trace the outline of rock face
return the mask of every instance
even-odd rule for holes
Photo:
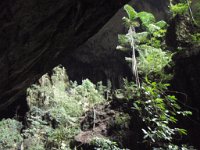
[[[177,56],[176,60],[175,71],[175,76],[173,81],[174,83],[173,85],[176,90],[185,94],[179,94],[181,103],[185,103],[187,105],[183,105],[183,108],[190,110],[194,113],[193,114],[192,118],[185,120],[184,119],[183,127],[187,129],[188,131],[188,138],[187,140],[198,149],[200,148],[199,137],[200,139],[200,103],[199,99],[200,95],[200,78],[199,80],[200,74],[200,47],[197,48],[191,49],[190,48],[191,52],[189,53],[183,53],[178,56]]]
[[[200,144],[198,139],[200,138],[200,103],[199,99],[200,95],[200,57],[200,43],[193,40],[192,35],[200,32],[200,28],[194,26],[188,18],[188,16],[176,16],[171,22],[168,30],[167,39],[167,43],[173,50],[177,50],[179,46],[182,48],[174,57],[173,59],[175,63],[174,70],[174,77],[172,81],[172,85],[173,91],[178,91],[176,95],[179,99],[183,109],[189,110],[193,112],[192,118],[182,120],[180,125],[188,130],[188,135],[186,140],[190,142],[195,148],[200,149]]]
[[[130,75],[130,69],[125,65],[123,53],[116,52],[115,48],[117,45],[117,34],[125,31],[121,19],[125,13],[121,10],[110,20],[109,20],[119,8],[129,0],[112,0],[108,1],[104,0],[99,1],[95,0],[62,0],[58,1],[46,0],[41,1],[37,0],[21,0],[17,1],[9,0],[4,0],[0,2],[0,18],[1,22],[0,27],[0,67],[1,71],[0,78],[0,109],[2,118],[6,112],[1,112],[6,109],[12,114],[16,113],[16,104],[24,111],[25,105],[25,91],[27,87],[41,77],[41,75],[47,72],[60,63],[67,68],[70,79],[81,81],[84,78],[90,78],[93,82],[103,80],[105,84],[109,79],[113,82],[115,86],[119,86],[122,79],[122,77]],[[148,0],[142,1],[138,0],[134,0],[130,3],[137,9],[151,11],[160,18],[164,16],[167,6],[165,0],[162,0],[155,4],[153,0]],[[110,21],[102,28],[101,28],[108,20]]]
[[[113,84],[114,88],[120,86],[123,80],[123,77],[131,75],[129,67],[127,67],[127,63],[124,60],[124,54],[116,50],[118,43],[118,34],[127,32],[124,26],[122,19],[126,14],[122,7],[104,26],[103,26],[99,32],[89,39],[82,45],[78,48],[73,51],[65,57],[62,63],[69,70],[68,73],[69,77],[74,80],[80,80],[83,78],[89,78],[94,82],[98,81],[102,81],[107,82],[106,80],[110,80]],[[162,1],[162,0],[154,4],[152,0],[147,0],[142,2],[137,0],[132,0],[129,4],[133,6],[136,10],[141,11],[146,11],[154,13],[158,19],[166,18],[167,14],[167,5],[166,1]],[[161,7],[156,7],[159,5]]]
[[[26,88],[55,66],[61,64],[66,67],[70,78],[71,79],[80,81],[84,78],[89,78],[94,82],[102,80],[105,84],[109,79],[118,88],[123,77],[130,75],[130,71],[125,62],[123,54],[115,50],[117,43],[117,35],[125,31],[121,18],[125,15],[123,10],[118,8],[130,0],[103,0],[99,1],[95,0],[19,0],[0,0],[0,68],[1,72],[0,77],[0,118],[4,117],[8,117],[20,112],[25,112],[27,108],[25,101],[25,92]],[[198,110],[200,107],[199,96],[200,98],[200,83],[199,79],[200,71],[200,63],[199,59],[200,55],[200,47],[190,48],[187,51],[176,58],[176,72],[174,80],[174,85],[175,89],[188,94],[190,100],[191,106]],[[159,18],[165,18],[167,13],[167,0],[161,0],[157,1],[153,0],[132,0],[131,3],[137,10],[144,10],[152,12]],[[193,128],[191,136],[195,142],[195,146],[199,144],[198,139],[200,132],[195,132],[200,123],[196,123],[188,124],[189,128]],[[169,43],[173,44],[172,47],[177,47],[175,30],[171,29],[171,31]],[[198,122],[199,113],[194,109],[195,118]]]
[[[41,1],[37,0],[27,0],[29,1],[21,0],[17,1],[9,0],[4,0],[0,2],[0,22],[1,20],[0,29],[0,67],[1,71],[0,78],[0,111],[6,108],[11,104],[21,95],[23,95],[26,88],[43,74],[54,66],[60,63],[60,59],[65,55],[65,56],[72,51],[97,32],[119,8],[124,3],[128,1],[110,0],[111,1],[104,0],[100,1],[94,0],[62,0],[58,1],[50,0],[45,0]]]

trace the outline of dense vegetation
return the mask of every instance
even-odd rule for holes
[[[79,85],[75,82],[69,81],[64,67],[60,66],[53,69],[52,74],[46,74],[41,77],[38,82],[27,89],[27,101],[29,108],[24,120],[23,124],[18,121],[17,113],[15,119],[3,119],[0,123],[0,149],[11,150],[55,150],[78,149],[84,149],[85,144],[87,148],[99,150],[120,150],[128,148],[110,135],[108,136],[96,134],[97,126],[101,125],[97,123],[98,115],[98,110],[100,106],[108,106],[120,101],[120,105],[117,105],[119,112],[113,110],[114,123],[110,125],[110,128],[119,129],[129,128],[131,119],[132,120],[136,117],[132,114],[137,114],[139,119],[143,124],[141,125],[142,141],[133,141],[135,142],[143,142],[146,149],[163,150],[191,150],[195,148],[182,142],[182,136],[187,135],[187,130],[178,127],[177,123],[180,116],[184,117],[193,114],[189,111],[185,110],[179,104],[178,100],[174,95],[170,94],[169,88],[170,86],[169,81],[173,76],[173,72],[168,71],[173,67],[172,56],[180,50],[169,51],[165,40],[168,24],[163,20],[157,21],[153,14],[146,12],[136,12],[130,5],[125,5],[124,8],[127,14],[123,19],[128,33],[119,35],[119,46],[116,47],[127,55],[126,60],[132,71],[133,75],[133,79],[124,79],[123,87],[120,89],[111,90],[111,85],[107,87],[100,82],[95,85],[90,80],[86,79]],[[186,2],[175,4],[171,0],[170,9],[174,17],[178,15],[185,15],[191,19],[195,24],[199,22],[194,20],[193,15],[190,11],[190,2]],[[81,144],[77,142],[76,136],[83,132],[82,121],[88,117],[88,112],[92,112],[91,125],[91,135],[87,142]],[[191,34],[193,44],[198,43],[200,39],[199,33],[195,34]]]
[[[156,22],[155,17],[150,13],[145,12],[141,12],[137,13],[131,6],[125,4],[125,9],[129,17],[124,17],[125,23],[128,28],[128,33],[125,35],[120,35],[119,40],[121,44],[118,48],[125,50],[132,50],[132,57],[126,58],[127,62],[131,62],[132,70],[136,80],[136,84],[133,82],[127,82],[124,89],[121,94],[129,101],[132,100],[134,105],[133,109],[137,110],[139,114],[146,126],[147,127],[142,129],[144,136],[144,143],[146,143],[149,148],[170,149],[181,149],[176,145],[174,145],[173,141],[174,137],[178,134],[182,135],[187,134],[185,129],[177,128],[173,126],[177,121],[177,115],[181,114],[184,116],[191,115],[191,111],[181,111],[181,107],[179,105],[175,96],[167,94],[168,88],[170,84],[166,82],[171,78],[172,75],[166,74],[165,67],[169,67],[173,53],[167,51],[165,43],[164,38],[166,31],[167,23],[163,21]],[[182,4],[180,7],[177,3],[176,9],[182,9]],[[139,56],[136,59],[136,50]],[[140,28],[140,32],[137,32],[137,28]]]
[[[69,148],[69,143],[74,136],[80,131],[80,127],[79,123],[84,112],[85,112],[89,109],[94,107],[94,105],[105,101],[105,100],[102,94],[104,92],[104,88],[101,83],[97,86],[91,83],[88,79],[84,80],[80,86],[75,82],[69,82],[64,67],[55,67],[51,76],[47,74],[43,75],[37,84],[32,85],[27,91],[27,99],[30,109],[26,117],[26,128],[22,128],[22,124],[15,120],[10,120],[10,119],[1,121],[0,128],[6,130],[2,130],[0,137],[1,141],[1,149],[16,149],[20,147],[30,150],[57,149],[64,149]]]

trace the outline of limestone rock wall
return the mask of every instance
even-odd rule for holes
[[[126,1],[112,0],[108,1],[104,0],[99,1],[95,0],[61,0],[57,1],[53,0],[20,0],[16,1],[12,0],[2,0],[0,4],[0,68],[1,72],[0,77],[0,111],[6,108],[22,95],[23,95],[26,88],[35,81],[43,74],[48,71],[53,67],[60,63],[61,58],[62,58],[72,51],[93,35],[103,26]]]

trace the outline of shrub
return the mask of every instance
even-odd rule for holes
[[[173,16],[180,15],[182,15],[188,12],[188,4],[186,3],[178,3],[174,5],[172,3],[170,6],[170,10],[173,14]]]
[[[191,34],[192,39],[192,43],[195,44],[200,45],[200,33],[196,33],[192,35]]]
[[[138,60],[138,64],[139,72],[140,74],[144,74],[150,78],[153,79],[153,75],[158,77],[158,75],[161,80],[167,79],[168,76],[165,74],[164,69],[167,65],[168,66],[171,61],[172,55],[170,52],[164,51],[163,50],[159,48],[155,48],[151,46],[145,45],[141,45],[139,48],[139,53],[140,55],[137,60]]]
[[[63,67],[60,66],[53,69],[52,75],[46,74],[40,78],[38,83],[33,85],[27,89],[27,100],[30,107],[30,110],[27,116],[28,124],[29,125],[27,129],[23,131],[24,137],[28,139],[38,139],[44,145],[45,149],[69,149],[69,145],[73,138],[80,130],[80,118],[82,117],[83,113],[92,108],[94,109],[95,105],[105,101],[104,94],[105,87],[99,82],[97,86],[87,79],[83,80],[81,85],[79,85],[75,82],[70,82]]]
[[[94,147],[94,150],[122,150],[124,149],[120,149],[117,144],[118,143],[108,140],[110,139],[100,138],[97,137],[95,138],[91,141],[90,145]]]
[[[8,119],[0,121],[0,149],[5,150],[12,150],[10,149],[17,150],[19,148],[22,143],[23,139],[21,135],[20,136],[20,131],[22,127],[22,124],[19,122],[13,119]]]
[[[166,22],[162,20],[157,22],[156,21],[155,17],[150,13],[145,12],[141,12],[137,13],[131,6],[127,5],[125,5],[125,9],[128,15],[128,18],[126,17],[122,18],[125,22],[127,28],[129,29],[127,34],[123,35],[119,35],[119,42],[120,46],[117,47],[117,48],[126,52],[127,51],[132,51],[132,57],[128,57],[124,58],[132,65],[132,70],[134,75],[136,79],[136,84],[138,81],[139,75],[143,75],[148,77],[148,78],[152,79],[156,77],[158,79],[167,80],[171,77],[170,76],[165,74],[164,71],[164,67],[169,65],[171,61],[172,53],[166,50],[166,46],[164,40],[165,35],[167,26]],[[137,32],[137,28],[138,28],[141,23],[140,31],[142,32]],[[135,56],[137,51],[139,53],[139,57]],[[134,12],[135,13],[130,13],[130,12]]]
[[[129,29],[127,35],[119,35],[119,41],[121,45],[117,48],[119,48],[126,51],[131,50],[132,52],[132,58],[126,58],[132,65],[133,74],[134,74],[136,82],[128,82],[126,79],[124,83],[124,88],[116,91],[116,97],[133,103],[133,109],[137,111],[140,117],[146,126],[147,127],[142,129],[144,135],[143,137],[143,141],[147,146],[148,148],[157,149],[169,149],[169,147],[176,147],[184,149],[184,147],[180,147],[172,143],[174,139],[175,135],[184,135],[188,132],[184,129],[174,127],[177,121],[177,115],[181,114],[184,116],[191,115],[191,111],[182,111],[180,106],[178,105],[176,97],[172,95],[168,95],[166,92],[168,89],[169,84],[164,84],[168,79],[169,75],[166,75],[164,71],[164,67],[170,65],[172,53],[166,51],[166,47],[164,43],[164,38],[166,31],[167,24],[163,21],[156,22],[152,14],[141,12],[143,13],[137,13],[131,6],[127,5],[124,8],[128,15],[128,18],[123,18],[126,25]],[[136,32],[139,25],[138,18],[140,19],[143,31],[139,33]],[[138,82],[139,80],[138,74],[145,75],[141,83]],[[136,49],[138,52],[140,56],[136,57]]]

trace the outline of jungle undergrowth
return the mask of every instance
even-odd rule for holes
[[[66,72],[64,68],[60,66],[54,68],[51,75],[47,74],[43,75],[39,80],[39,81],[27,89],[27,99],[28,105],[30,109],[27,113],[26,116],[25,126],[23,127],[21,123],[16,120],[12,119],[4,120],[0,122],[0,128],[2,132],[0,134],[0,148],[6,150],[12,149],[39,150],[62,150],[71,149],[71,142],[73,142],[74,138],[80,131],[80,122],[85,112],[91,109],[95,110],[95,105],[102,103],[106,101],[104,94],[107,89],[103,86],[101,82],[96,85],[91,82],[90,80],[86,79],[82,81],[82,84],[78,85],[77,82],[69,81]]]
[[[165,36],[168,25],[164,20],[156,21],[155,17],[150,13],[146,12],[136,12],[130,5],[125,5],[124,9],[127,13],[128,17],[123,18],[125,25],[128,30],[127,34],[123,34],[119,35],[119,41],[120,45],[117,48],[127,53],[126,60],[132,68],[133,76],[135,81],[124,80],[124,87],[115,91],[114,96],[132,104],[130,108],[134,113],[137,113],[146,126],[141,129],[143,133],[143,141],[148,149],[160,150],[164,149],[173,150],[181,150],[195,149],[186,145],[176,145],[176,141],[182,138],[182,136],[187,134],[187,130],[176,127],[179,115],[186,116],[192,115],[190,111],[184,111],[180,106],[175,96],[168,93],[168,89],[171,85],[167,82],[174,76],[164,70],[171,67],[173,53],[167,50],[165,42]],[[57,150],[71,149],[71,143],[75,135],[80,132],[80,122],[85,112],[91,109],[93,110],[93,130],[95,127],[95,105],[100,104],[105,102],[111,94],[110,90],[99,83],[96,86],[87,79],[83,81],[80,86],[75,82],[70,82],[63,67],[55,67],[53,71],[52,75],[46,74],[35,84],[27,89],[27,99],[30,109],[26,116],[26,125],[23,129],[21,123],[15,120],[2,120],[0,123],[0,129],[4,129],[0,134],[0,149],[16,149],[41,150]],[[116,143],[108,139],[95,137],[90,144],[94,145],[94,149],[112,149],[121,150]],[[189,7],[188,3],[180,4],[171,4],[171,9],[174,15],[183,15],[188,11]],[[195,41],[199,41],[199,33],[193,37]],[[107,98],[104,97],[106,92]],[[122,122],[125,120],[118,120]]]
[[[186,145],[176,145],[174,142],[179,139],[175,138],[176,137],[180,138],[188,132],[184,129],[175,127],[178,120],[179,115],[185,116],[192,115],[191,111],[183,111],[174,95],[169,95],[167,92],[170,85],[168,82],[172,77],[172,74],[166,73],[165,68],[170,66],[172,59],[173,53],[167,50],[167,47],[165,43],[165,35],[168,24],[163,20],[157,22],[155,18],[151,13],[145,12],[137,12],[129,5],[125,5],[124,8],[126,12],[128,17],[123,18],[125,25],[128,29],[127,34],[123,35],[119,35],[119,43],[120,45],[116,48],[128,54],[132,50],[132,57],[126,57],[127,62],[134,66],[132,70],[136,82],[132,82],[125,80],[124,88],[116,91],[117,95],[122,99],[126,101],[130,101],[133,103],[132,110],[137,112],[146,126],[145,128],[141,129],[144,135],[143,137],[143,141],[146,145],[147,149],[164,149],[174,150],[183,149],[194,149]],[[171,5],[171,9],[176,13],[184,13],[186,6],[177,6]],[[138,52],[138,56],[134,55]]]

